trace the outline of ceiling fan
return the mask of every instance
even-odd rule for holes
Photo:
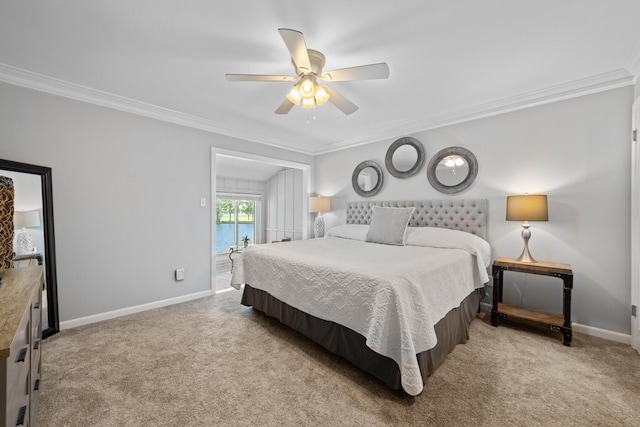
[[[236,74],[226,74],[226,79],[230,81],[259,81],[282,82],[294,82],[294,86],[281,104],[276,110],[275,114],[287,114],[296,105],[300,105],[304,108],[313,108],[323,104],[328,101],[344,113],[348,115],[353,113],[359,108],[334,90],[326,86],[317,84],[319,79],[328,82],[338,82],[373,79],[386,79],[389,75],[389,69],[387,63],[379,63],[340,69],[326,72],[321,71],[325,64],[325,57],[321,52],[307,48],[303,34],[299,31],[283,28],[277,29],[290,53],[296,76],[282,75]]]

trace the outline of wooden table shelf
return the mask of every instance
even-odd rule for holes
[[[499,258],[494,261],[492,269],[493,277],[493,305],[491,313],[491,324],[497,327],[500,318],[523,320],[537,323],[548,327],[563,334],[563,345],[570,346],[572,338],[571,313],[571,293],[573,285],[573,274],[571,266],[567,264],[544,262],[524,262],[507,258]],[[503,271],[512,271],[531,274],[544,275],[558,278],[563,281],[563,311],[562,315],[543,312],[520,307],[511,306],[502,302],[503,296]]]
[[[563,326],[564,322],[563,316],[539,311],[532,310],[520,307],[510,306],[503,303],[498,303],[498,312],[505,315],[507,317],[515,317],[533,322],[544,323],[561,327]]]

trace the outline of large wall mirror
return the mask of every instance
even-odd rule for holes
[[[383,181],[383,172],[381,167],[374,161],[364,161],[357,165],[352,176],[352,185],[357,194],[364,197],[369,197],[378,193],[382,187]]]
[[[44,270],[45,284],[43,291],[43,317],[42,321],[43,337],[47,337],[59,331],[56,265],[51,168],[27,164],[0,159],[0,176],[7,176],[14,181],[15,200],[14,213],[14,225],[21,226],[16,232],[14,247],[14,267],[19,268],[23,266],[34,264],[41,264]],[[21,238],[21,233],[28,233],[28,236]],[[29,247],[24,247],[26,240]]]
[[[474,181],[478,173],[478,165],[476,157],[468,150],[462,147],[449,147],[440,151],[431,159],[427,168],[427,177],[431,185],[438,191],[442,193],[449,194],[458,193],[468,188]]]
[[[385,158],[385,165],[388,172],[393,176],[397,178],[407,178],[416,174],[423,166],[425,159],[425,151],[420,141],[412,137],[403,137],[393,142],[387,151]]]

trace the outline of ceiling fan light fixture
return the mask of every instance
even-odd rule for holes
[[[299,105],[301,101],[302,98],[298,85],[295,85],[287,95],[287,99],[292,103],[295,105]]]
[[[305,108],[312,108],[322,105],[328,101],[347,116],[358,110],[358,106],[347,99],[339,93],[327,86],[320,86],[317,81],[319,79],[327,82],[345,82],[358,80],[385,79],[389,77],[389,69],[387,63],[378,63],[345,68],[329,71],[323,74],[326,58],[321,52],[307,48],[303,34],[299,31],[286,28],[279,28],[278,30],[289,52],[295,75],[233,74],[226,74],[226,80],[231,81],[291,82],[295,85],[286,96],[279,107],[275,110],[275,114],[288,114],[296,104]]]
[[[312,99],[314,98],[315,88],[316,86],[314,80],[311,78],[304,78],[300,84],[300,93],[303,99]]]
[[[311,98],[303,98],[302,101],[301,107],[304,108],[312,108],[316,107],[316,103],[314,98],[313,97]]]
[[[317,105],[322,105],[328,101],[330,97],[326,87],[324,86],[317,86],[314,97]]]

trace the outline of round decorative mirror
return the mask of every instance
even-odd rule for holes
[[[430,161],[427,170],[427,177],[430,183],[437,191],[448,194],[458,193],[469,187],[474,181],[477,176],[478,170],[478,165],[476,157],[467,149],[460,147],[448,147],[438,152]]]
[[[382,187],[383,181],[383,172],[380,166],[375,161],[364,161],[357,165],[352,176],[352,185],[357,194],[364,197],[369,197],[378,193]]]
[[[412,137],[404,137],[395,141],[388,149],[385,158],[385,164],[386,168],[391,175],[398,178],[407,178],[414,175],[420,170],[424,163],[425,159],[425,151],[420,141]]]

